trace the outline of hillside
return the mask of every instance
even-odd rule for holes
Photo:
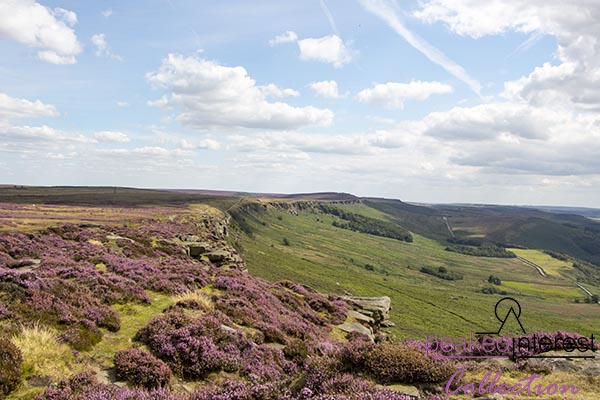
[[[519,258],[475,257],[446,250],[449,231],[438,210],[396,201],[322,195],[269,199],[117,188],[0,188],[0,358],[0,393],[9,393],[7,399],[63,399],[276,400],[459,399],[465,396],[445,396],[443,386],[453,371],[467,367],[466,380],[477,381],[489,367],[507,372],[505,379],[512,384],[534,371],[552,371],[552,379],[581,388],[581,399],[592,400],[598,382],[594,361],[554,366],[538,360],[461,362],[435,360],[425,353],[425,337],[442,336],[456,337],[497,327],[493,306],[505,294],[519,299],[527,332],[547,332],[552,337],[595,333],[600,325],[599,306],[586,300],[600,291],[598,283],[579,281],[592,266],[586,264],[574,269],[570,257],[536,250],[513,249],[522,257],[546,270],[545,276]]]

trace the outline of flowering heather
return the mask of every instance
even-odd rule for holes
[[[179,217],[167,222],[150,218],[151,209],[138,216],[144,218],[145,223],[137,227],[63,224],[34,233],[0,232],[0,289],[6,302],[0,310],[0,319],[8,319],[16,324],[41,321],[58,329],[64,339],[76,348],[88,348],[102,337],[100,327],[114,332],[120,329],[119,315],[109,306],[114,304],[132,302],[146,304],[151,302],[145,290],[175,294],[197,289],[209,284],[211,264],[194,261],[185,255],[181,246],[178,251],[172,250],[178,246],[166,244],[178,233],[198,233],[198,229],[205,229],[204,221],[191,218],[179,224]],[[162,246],[155,247],[145,232],[168,235],[161,238]],[[166,253],[160,249],[171,249]]]
[[[128,381],[135,386],[140,386],[150,389],[168,386],[171,376],[171,372],[168,366],[162,361],[157,359],[146,351],[138,348],[132,348],[116,352],[114,362],[117,379]]]
[[[7,339],[0,337],[0,399],[14,390],[18,386],[21,381],[21,372],[22,354],[16,346]]]
[[[93,349],[107,331],[118,332],[123,322],[113,306],[120,304],[151,304],[151,291],[169,295],[173,302],[139,330],[134,339],[147,347],[118,350],[113,359],[116,376],[133,387],[123,387],[99,382],[93,372],[84,372],[47,389],[36,398],[40,400],[76,399],[109,400],[327,400],[409,400],[407,396],[379,387],[365,378],[384,382],[413,380],[421,382],[437,381],[446,371],[412,347],[391,347],[387,344],[375,344],[361,336],[349,334],[349,343],[342,344],[330,338],[331,327],[345,321],[348,311],[347,303],[337,296],[324,296],[307,287],[287,281],[274,283],[234,270],[220,270],[210,263],[189,258],[181,242],[189,235],[225,246],[218,222],[175,209],[123,209],[131,223],[116,224],[111,213],[108,223],[93,215],[82,225],[60,224],[35,233],[0,232],[0,319],[7,330],[38,321],[55,329],[60,340],[81,351]],[[35,215],[35,209],[18,207],[0,210],[6,214]],[[203,387],[192,393],[175,393],[182,383]],[[60,208],[56,213],[65,213],[68,208]]]

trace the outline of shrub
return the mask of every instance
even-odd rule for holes
[[[447,362],[443,361],[433,360],[426,356],[421,350],[403,345],[397,344],[384,343],[373,348],[366,356],[366,363],[367,369],[378,382],[385,384],[396,382],[405,383],[416,383],[439,382],[449,378],[452,372],[451,365]]]
[[[452,281],[463,279],[463,275],[455,272],[449,271],[444,267],[440,267],[437,269],[426,267],[421,267],[420,272],[437,277],[441,279]]]
[[[148,352],[142,349],[136,348],[129,348],[131,349],[122,350],[116,353],[114,357],[114,364],[117,379],[124,380],[135,386],[141,386],[149,389],[168,386],[171,376],[171,372],[168,366],[162,361],[158,359]]]
[[[22,355],[20,350],[10,341],[4,338],[0,338],[0,399],[11,392],[21,383],[21,373]]]
[[[283,351],[284,355],[290,359],[297,364],[303,364],[306,359],[308,355],[308,350],[307,346],[305,342],[299,339],[293,339],[289,340],[288,344],[284,347]]]

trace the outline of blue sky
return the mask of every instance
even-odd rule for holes
[[[424,202],[467,202],[599,206],[600,163],[596,156],[600,150],[600,60],[597,42],[600,6],[585,0],[564,5],[522,0],[435,0],[396,2],[391,0],[229,1],[160,0],[139,2],[2,0],[0,10],[0,183],[51,185],[121,185],[141,187],[200,188],[270,192],[338,191]]]

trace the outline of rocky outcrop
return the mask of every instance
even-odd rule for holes
[[[388,296],[378,297],[364,297],[351,296],[343,298],[352,308],[356,312],[373,320],[370,324],[373,326],[388,327],[395,326],[389,319],[389,312],[391,309],[391,300]]]
[[[389,312],[391,309],[391,300],[388,296],[380,297],[363,297],[350,296],[342,298],[349,304],[350,308],[347,315],[347,320],[342,324],[336,327],[345,333],[355,333],[364,334],[374,341],[376,335],[382,328],[394,326],[394,323],[389,320]]]
[[[177,242],[183,247],[187,255],[198,260],[209,261],[219,268],[224,269],[236,269],[242,271],[247,272],[246,264],[236,249],[230,246],[225,240],[227,233],[227,226],[225,220],[207,219],[203,222],[208,232],[207,237],[201,237],[197,235],[181,235],[176,238]]]

